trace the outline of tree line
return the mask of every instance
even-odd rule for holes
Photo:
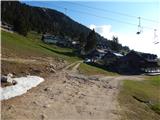
[[[77,36],[81,31],[88,33],[91,31],[90,29],[74,21],[67,16],[62,13],[58,12],[58,11],[46,8],[35,7],[27,5],[23,3],[16,1],[2,1],[1,4],[2,22],[4,21],[14,26],[14,30],[25,36],[27,35],[28,31],[32,31],[30,30],[36,31],[39,33],[43,33],[45,32],[63,36],[66,35],[70,36],[73,38]]]

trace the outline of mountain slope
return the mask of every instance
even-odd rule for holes
[[[61,48],[53,45],[49,45],[45,44],[41,41],[38,39],[40,39],[38,35],[34,32],[30,32],[26,37],[20,35],[16,33],[11,33],[3,31],[1,31],[2,39],[1,37],[2,52],[2,56],[3,58],[8,57],[16,58],[19,57],[25,58],[36,57],[40,57],[45,58],[49,57],[56,58],[61,58],[70,62],[71,61],[76,61],[81,59],[73,55],[71,56],[69,55],[73,54],[72,51],[72,49],[66,48]]]
[[[91,33],[91,29],[73,20],[69,17],[62,13],[52,9],[38,7],[30,6],[20,2],[12,1],[2,1],[1,3],[2,23],[7,23],[13,25],[14,30],[18,32],[18,30],[20,34],[27,35],[27,32],[32,31],[36,31],[39,33],[43,33],[45,32],[50,33],[55,35],[59,35],[63,37],[63,36],[67,36],[73,39],[74,40],[79,40],[81,34],[83,33],[85,39],[88,35],[90,31]],[[120,51],[129,51],[129,48],[125,46],[124,48],[120,43],[114,43],[114,41],[111,41],[104,38],[97,33],[96,32],[97,42],[98,40],[97,44],[101,44],[102,46],[106,46],[110,48],[111,50],[115,50],[114,49],[115,44],[120,48]],[[84,38],[84,42],[86,42],[86,41]]]
[[[91,30],[88,28],[72,20],[72,19],[65,15],[64,14],[52,9],[36,7],[30,6],[19,2],[7,1],[8,2],[2,1],[2,21],[4,21],[12,25],[14,25],[14,21],[23,17],[23,19],[29,30],[34,30],[40,32],[48,32],[56,34],[59,34],[68,35],[72,37],[77,37],[80,32],[84,32],[87,35]]]

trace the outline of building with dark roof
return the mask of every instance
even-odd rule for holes
[[[146,53],[142,53],[134,51],[130,51],[126,56],[122,57],[119,61],[119,71],[127,72],[132,73],[150,72],[155,72],[159,70],[160,69],[160,65],[159,67],[158,62],[157,55]]]

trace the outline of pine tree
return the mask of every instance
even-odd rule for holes
[[[89,34],[87,37],[87,42],[85,46],[85,52],[89,52],[89,51],[94,49],[96,46],[97,41],[96,34],[94,30],[94,28]]]
[[[119,52],[120,48],[119,42],[118,41],[118,37],[113,36],[111,44],[111,49],[117,52]]]
[[[79,36],[79,40],[81,48],[83,48],[85,46],[86,40],[85,36],[83,32],[81,32]]]
[[[28,28],[24,18],[22,17],[24,16],[20,16],[19,18],[14,20],[14,30],[20,34],[26,36],[28,31]]]

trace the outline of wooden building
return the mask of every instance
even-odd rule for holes
[[[59,38],[53,35],[46,34],[41,36],[43,37],[41,38],[43,42],[51,44],[56,44],[59,40]]]
[[[127,72],[132,73],[150,72],[152,72],[157,71],[160,67],[158,64],[157,57],[157,55],[146,53],[142,53],[134,51],[129,52],[126,56],[122,57],[119,61],[119,71]]]

